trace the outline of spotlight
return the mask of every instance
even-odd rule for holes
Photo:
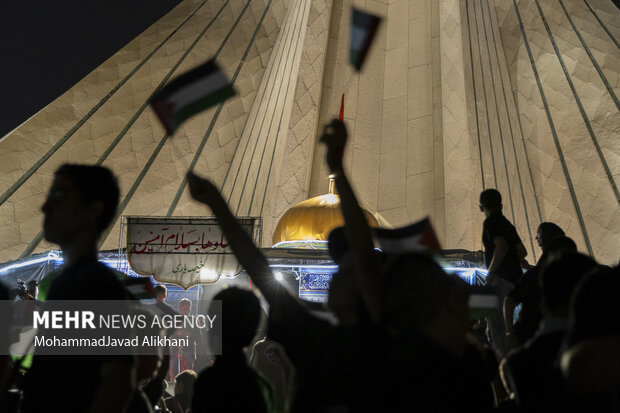
[[[283,280],[283,276],[281,272],[275,272],[275,278],[277,281],[281,281]]]

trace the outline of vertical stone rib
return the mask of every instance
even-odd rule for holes
[[[244,130],[241,140],[245,140],[245,148],[243,153],[235,153],[230,169],[236,172],[235,181],[224,181],[223,192],[228,194],[229,201],[236,214],[255,214],[260,206],[257,199],[258,190],[268,185],[268,176],[264,173],[272,174],[273,170],[269,168],[276,153],[281,146],[277,127],[288,124],[293,95],[289,87],[282,87],[295,81],[299,70],[300,56],[295,51],[303,40],[307,25],[309,0],[297,0],[289,11],[286,20],[287,27],[281,31],[275,47],[278,52],[272,54],[268,63],[270,75],[262,78],[261,85],[263,92],[262,98],[252,105],[258,109],[252,111],[246,123],[252,123],[252,127]],[[266,156],[270,149],[273,157]],[[270,90],[266,98],[264,90]],[[251,154],[246,150],[252,146]]]
[[[569,73],[564,62],[564,60],[549,26],[544,13],[541,7],[539,0],[534,0],[539,13],[556,55],[561,66],[564,74],[579,110],[589,135],[595,148],[608,180],[616,197],[617,202],[620,204],[620,194],[617,185],[602,151],[588,117]]]
[[[493,95],[495,106],[495,110],[497,117],[499,136],[504,164],[504,169],[506,177],[506,184],[508,189],[509,201],[513,224],[517,226],[516,216],[515,216],[510,177],[508,170],[508,162],[506,156],[501,120],[495,82],[490,50],[487,32],[487,25],[484,16],[484,9],[482,5],[482,0],[480,0],[480,5],[483,29],[487,53],[488,53],[489,61],[490,78],[493,91]]]
[[[466,0],[466,9],[467,21],[468,39],[470,59],[472,83],[474,104],[476,123],[476,130],[478,146],[480,161],[481,177],[482,183],[482,190],[486,189],[482,156],[479,121],[477,100],[478,102],[476,87],[476,83],[474,75],[474,71],[473,54],[471,36],[471,30],[469,22],[470,18],[469,9],[469,0]]]
[[[506,65],[505,61],[501,61],[497,45],[498,42],[495,36],[493,21],[494,19],[490,11],[491,5],[487,2],[490,29],[492,34],[492,42],[494,47],[497,63],[499,68],[498,72],[499,74],[503,99],[507,117],[513,152],[514,154],[516,167],[521,198],[523,204],[527,230],[529,236],[531,252],[536,260],[536,255],[531,230],[531,225],[528,212],[528,208],[525,196],[525,191],[521,177],[521,172],[516,147],[514,140],[514,133],[511,120],[510,115],[502,71],[502,67]],[[532,190],[535,191],[532,183]]]
[[[494,152],[493,147],[491,128],[490,122],[489,109],[486,86],[486,81],[484,73],[484,67],[482,63],[482,51],[480,41],[480,36],[478,22],[476,12],[475,1],[474,4],[474,21],[476,29],[476,34],[478,50],[479,65],[481,73],[482,81],[482,86],[484,99],[484,103],[486,118],[490,152],[491,152],[491,157],[493,169],[494,182],[495,188],[499,189]]]
[[[524,25],[522,20],[516,0],[512,0],[514,5],[524,43],[536,81],[540,94],[551,131],[561,164],[562,168],[572,200],[577,216],[587,249],[590,255],[594,256],[592,248],[585,224],[577,198],[572,180],[570,176],[561,146],[557,134],[553,120],[538,73],[530,48],[525,31]]]
[[[600,18],[596,12],[592,7],[588,1],[589,0],[584,0],[585,3],[587,7],[596,19],[600,25],[605,31],[618,48],[620,49],[620,43],[611,32],[605,24]]]

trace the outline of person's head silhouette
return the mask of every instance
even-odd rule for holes
[[[220,300],[222,308],[222,353],[227,354],[239,352],[245,347],[249,345],[256,334],[260,319],[261,313],[261,309],[259,301],[255,294],[251,292],[237,288],[231,287],[223,290],[214,297],[214,300]]]
[[[469,328],[468,301],[469,293],[467,284],[456,275],[449,275],[430,257],[416,253],[391,257],[386,268],[386,276],[384,282],[384,323],[390,336],[395,340],[406,343],[420,333],[431,339],[437,344],[458,355],[463,351],[465,335]]]
[[[479,202],[479,207],[481,212],[488,216],[492,213],[497,211],[501,211],[503,207],[502,203],[502,199],[501,195],[499,191],[493,188],[489,188],[481,192]]]
[[[119,197],[119,189],[116,179],[109,169],[99,166],[64,164],[55,173],[55,177],[42,210],[45,216],[44,221],[44,234],[47,241],[58,244],[70,260],[82,255],[84,251],[96,250],[97,241],[103,231],[111,222],[115,215]]]

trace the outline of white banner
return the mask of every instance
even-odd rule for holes
[[[127,217],[127,247],[128,261],[135,272],[142,275],[152,275],[157,281],[177,284],[187,289],[196,284],[216,282],[220,276],[233,277],[241,273],[242,269],[239,265],[230,247],[226,241],[216,219],[212,218],[170,218],[148,217]],[[240,223],[253,237],[256,243],[260,218],[240,218]]]

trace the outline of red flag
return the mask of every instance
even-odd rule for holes
[[[344,117],[344,92],[342,95],[341,102],[341,106],[339,116],[339,120],[342,121],[343,121]]]

